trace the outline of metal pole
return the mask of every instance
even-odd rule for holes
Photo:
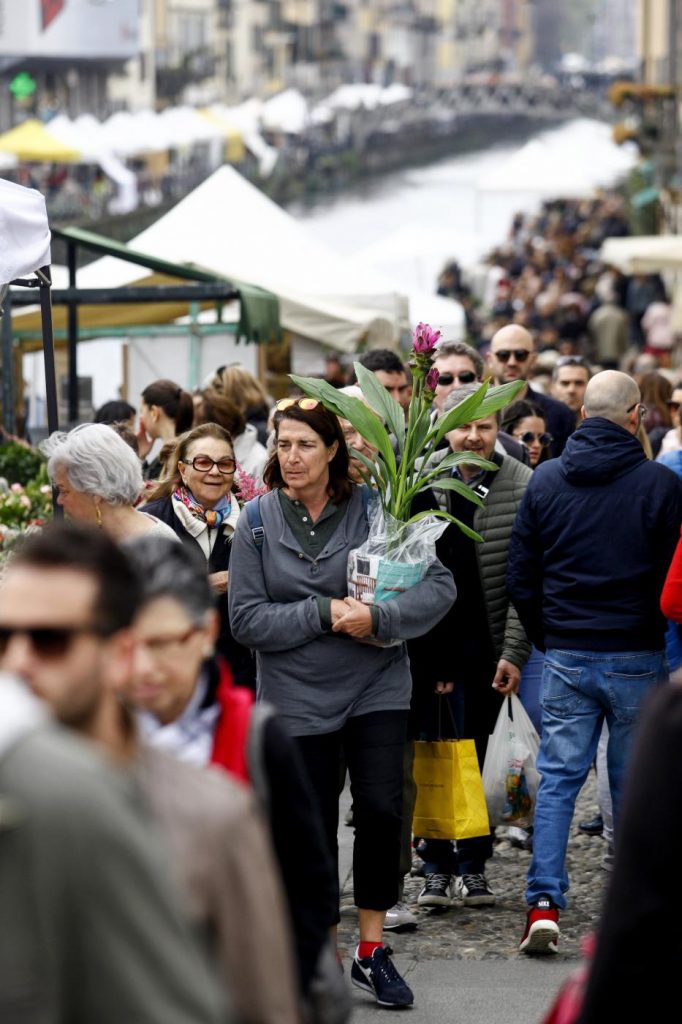
[[[78,369],[77,363],[78,321],[78,305],[76,301],[68,302],[67,316],[68,334],[68,420],[70,425],[74,425],[79,417]],[[76,289],[77,251],[77,246],[72,242],[67,242],[67,264],[70,289]]]
[[[13,345],[11,319],[11,292],[8,288],[3,303],[3,314],[0,319],[2,359],[2,395],[3,421],[5,429],[10,433],[15,433],[14,378]]]
[[[50,434],[59,429],[57,389],[54,349],[54,342],[51,307],[51,274],[49,266],[44,266],[37,273],[40,283],[39,289],[43,335],[44,368],[45,372],[48,430]],[[53,506],[53,519],[63,519],[63,509],[57,502],[57,488],[53,486],[52,490]]]
[[[41,283],[39,288],[43,337],[44,364],[46,387],[46,395],[48,430],[50,434],[59,429],[58,405],[54,342],[51,307],[51,281],[50,266],[42,267],[38,274]]]

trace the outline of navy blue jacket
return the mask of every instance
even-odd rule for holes
[[[682,518],[682,483],[673,472],[647,459],[639,441],[625,429],[603,418],[594,417],[586,419],[569,439],[562,457],[541,464],[534,472],[517,515],[509,549],[507,582],[509,594],[529,638],[541,649],[550,648],[620,652],[663,649],[666,622],[659,609],[660,593],[679,535]]]

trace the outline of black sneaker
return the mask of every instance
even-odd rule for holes
[[[456,896],[467,906],[490,906],[495,904],[496,898],[488,883],[484,874],[479,873],[475,874],[464,874],[456,879]]]
[[[374,995],[379,1006],[390,1007],[405,1007],[413,1005],[414,997],[411,989],[401,976],[390,958],[393,951],[389,946],[376,947],[372,956],[360,959],[356,952],[351,969],[351,980],[354,985]]]
[[[604,824],[601,814],[597,814],[594,818],[580,822],[577,828],[582,832],[590,836],[600,836],[603,834]]]
[[[434,907],[450,907],[453,902],[453,894],[450,874],[433,873],[425,875],[425,884],[418,897],[417,902],[419,906]]]

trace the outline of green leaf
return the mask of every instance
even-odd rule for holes
[[[450,477],[439,481],[437,479],[431,483],[427,483],[422,486],[417,493],[428,489],[432,486],[436,486],[440,490],[452,490],[481,507],[484,507],[484,501],[478,494],[463,482]]]
[[[421,512],[412,517],[408,520],[408,524],[416,522],[430,515],[445,519],[458,526],[465,535],[477,542],[483,543],[484,539],[477,533],[465,524],[449,513],[439,510],[437,511],[429,511]]]
[[[385,484],[380,474],[380,470],[376,463],[371,460],[363,453],[351,447],[348,452],[352,457],[360,462],[363,466],[368,474],[370,474],[381,492],[385,487]]]
[[[396,437],[399,449],[402,454],[404,446],[406,424],[403,409],[379,381],[375,374],[360,363],[355,361],[354,367],[358,382],[365,398],[377,414],[384,420],[392,434]]]
[[[451,452],[441,460],[439,464],[431,469],[427,466],[426,470],[429,475],[433,472],[441,473],[446,470],[450,470],[463,463],[475,465],[488,471],[497,471],[499,468],[497,464],[476,453],[467,451]]]
[[[389,478],[395,479],[396,469],[396,458],[386,429],[375,413],[368,408],[362,400],[343,394],[321,379],[301,377],[291,374],[290,379],[306,394],[317,399],[338,416],[348,420],[365,439],[376,449],[386,465]]]
[[[490,388],[477,413],[476,419],[482,418],[492,415],[511,402],[515,399],[519,392],[523,389],[525,382],[519,380]]]
[[[469,423],[479,418],[478,411],[486,396],[489,389],[489,383],[485,380],[475,393],[466,398],[438,420],[432,442],[434,448],[447,433],[464,423]]]

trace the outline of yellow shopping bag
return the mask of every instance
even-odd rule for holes
[[[415,746],[414,779],[418,789],[413,820],[413,835],[425,838],[450,839],[465,839],[489,834],[490,826],[474,740],[456,740],[416,741]]]

